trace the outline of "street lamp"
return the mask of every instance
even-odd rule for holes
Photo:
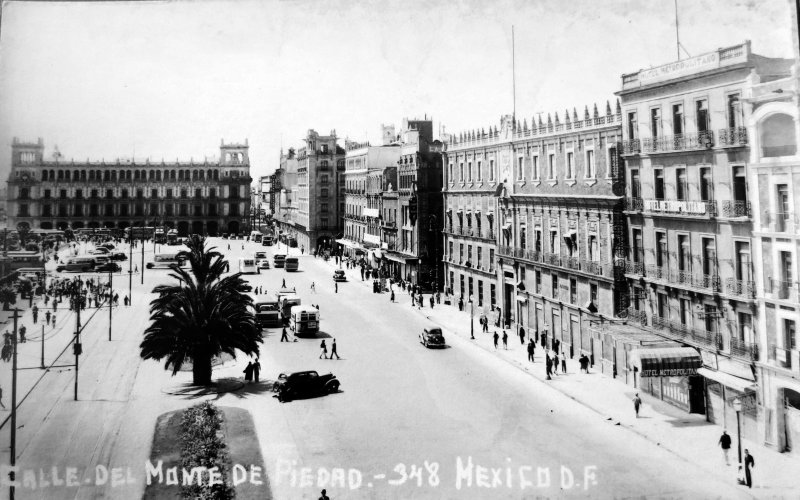
[[[469,296],[470,314],[470,327],[471,339],[473,340],[475,339],[474,334],[474,304],[473,302],[472,295]]]
[[[732,402],[732,407],[736,413],[737,423],[737,437],[738,459],[738,463],[741,467],[742,461],[741,433],[740,426],[740,413],[743,407],[741,399],[739,397],[735,397]]]

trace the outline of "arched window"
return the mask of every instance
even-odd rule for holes
[[[80,179],[81,181],[85,181],[86,179],[86,172],[85,170],[81,170],[80,175]]]
[[[213,175],[214,180],[219,180],[219,171],[220,170],[216,169],[214,171],[214,177]]]
[[[204,180],[204,171],[202,170],[201,169],[198,173],[199,180]]]
[[[149,175],[149,180],[153,180],[157,177],[155,177],[155,172],[154,170],[150,170]]]
[[[48,172],[47,170],[43,170],[42,173],[42,179],[43,181],[47,181],[48,179]]]
[[[159,170],[158,169],[155,173],[156,182],[157,181],[161,181],[161,171]]]
[[[116,171],[111,171],[111,179],[112,181],[116,181],[117,179],[117,175]]]
[[[761,145],[761,157],[775,157],[796,155],[797,151],[794,120],[790,115],[781,113],[772,115],[763,120],[759,125],[759,134]]]
[[[49,176],[51,181],[54,180],[55,180],[55,170],[50,170],[50,174]]]
[[[58,180],[63,180],[64,176],[64,174],[63,170],[58,170]]]

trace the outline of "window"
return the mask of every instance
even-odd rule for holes
[[[654,169],[654,195],[657,200],[663,200],[665,196],[665,192],[664,177],[663,169]]]
[[[678,200],[686,200],[688,195],[688,185],[686,172],[686,168],[676,168],[676,196]]]
[[[61,189],[60,192],[60,198],[62,199],[66,199],[67,197],[67,190],[65,189]]]
[[[322,188],[320,192],[320,196],[324,198],[326,198],[329,196],[329,192],[328,188]]]
[[[558,278],[557,274],[553,273],[551,277],[551,294],[552,298],[557,299],[558,297]]]
[[[105,204],[104,209],[104,215],[109,217],[114,215],[113,206],[112,204]]]
[[[42,216],[47,217],[51,217],[52,215],[52,207],[50,204],[46,204],[42,206]]]
[[[320,220],[320,228],[324,229],[328,227],[329,221],[328,223],[329,219],[326,217],[321,217]]]
[[[532,179],[537,180],[541,179],[540,178],[539,165],[539,156],[535,154],[532,158]]]
[[[478,280],[477,285],[477,297],[478,307],[482,307],[483,305],[483,282],[482,280]]]
[[[98,198],[98,190],[96,189],[92,189],[90,193],[91,198],[95,199]]]
[[[127,199],[129,198],[128,191],[127,189],[122,189],[121,194],[121,198],[123,199]]]
[[[644,263],[644,250],[643,245],[642,230],[639,228],[634,228],[632,231],[632,235],[633,245],[631,249],[632,251],[632,258],[635,263]]]
[[[660,292],[656,294],[657,300],[657,306],[658,316],[665,319],[669,319],[670,315],[668,297],[666,293]]]
[[[451,239],[448,243],[448,255],[451,260],[455,257],[454,254],[454,243]]]
[[[641,184],[639,170],[631,170],[631,196],[634,198],[641,198]]]
[[[209,216],[217,216],[218,214],[217,204],[213,203],[208,205],[207,212]]]
[[[165,207],[165,215],[168,216],[173,216],[174,214],[174,208],[173,204],[166,204]]]
[[[43,198],[48,199],[52,198],[51,197],[51,190],[49,189],[45,189]]]
[[[320,211],[323,213],[327,213],[329,209],[329,207],[328,203],[321,203],[320,206]]]
[[[680,299],[680,321],[683,326],[687,326],[691,327],[692,322],[691,319],[691,301],[688,299]]]
[[[159,214],[158,205],[157,203],[152,203],[151,202],[150,207],[149,215],[154,216],[158,215]]]
[[[461,274],[459,275],[460,279],[460,296],[463,297],[464,297],[465,291],[465,278],[463,274]]]
[[[738,340],[742,341],[751,342],[752,340],[752,318],[751,314],[739,312],[737,316],[738,316],[738,333]]]
[[[472,245],[470,244],[468,245],[467,246],[467,258],[466,263],[467,267],[471,267],[472,265],[472,261],[471,263],[472,257]]]
[[[490,304],[491,308],[495,308],[496,304],[496,285],[492,283],[491,285],[490,283]]]
[[[567,154],[567,164],[566,179],[574,179],[574,153],[570,150]]]
[[[527,241],[526,234],[526,227],[523,225],[521,225],[519,231],[519,245],[520,249],[525,250],[527,245],[526,244],[526,239]]]
[[[558,236],[558,232],[554,230],[550,230],[550,252],[554,254],[558,254],[560,249],[559,245]]]
[[[575,278],[570,278],[570,303],[572,304],[576,304],[578,299],[577,298],[577,279]]]
[[[494,263],[495,251],[492,247],[489,250],[489,261],[488,263],[490,272],[494,270]]]
[[[586,151],[586,177],[592,179],[596,177],[594,155],[594,150],[590,149]]]
[[[489,175],[490,175],[489,179],[490,181],[494,181],[496,180],[495,161],[494,159],[490,159],[489,162]]]
[[[590,283],[590,300],[593,305],[597,308],[598,304],[598,285],[595,283]]]
[[[682,135],[684,132],[684,115],[683,104],[679,103],[672,106],[673,135]]]
[[[472,300],[473,296],[473,279],[474,278],[470,277],[468,279],[468,296],[467,294],[468,299]]]
[[[194,197],[197,199],[201,199],[202,197],[202,189],[200,188],[196,188]]]
[[[179,215],[182,216],[188,216],[188,205],[186,204],[180,204],[179,207]]]
[[[478,182],[482,181],[482,161],[478,160],[477,163],[476,175],[476,179]]]
[[[653,139],[658,138],[661,134],[661,112],[660,108],[652,108],[650,111],[650,123],[651,135]]]
[[[323,175],[321,176],[320,177],[320,184],[328,184],[329,182],[329,176],[327,175]]]
[[[464,168],[464,164],[465,163],[461,162],[459,164],[459,180],[460,182],[464,182],[465,176]]]
[[[667,250],[667,242],[666,233],[660,232],[656,232],[655,236],[656,244],[656,264],[660,269],[666,266],[668,257]]]
[[[143,216],[144,214],[144,209],[143,204],[139,203],[136,203],[135,206],[135,216]]]
[[[795,321],[788,319],[784,319],[783,323],[784,343],[784,349],[795,350],[797,349],[796,336],[796,330]]]
[[[169,187],[166,191],[166,196],[164,196],[168,199],[172,199],[173,197],[173,190],[170,188]]]
[[[555,154],[551,152],[548,156],[548,177],[551,181],[555,179]]]
[[[476,264],[478,268],[482,268],[483,266],[482,251],[482,247],[478,245],[477,250],[477,260]]]
[[[523,161],[524,161],[523,157],[518,157],[517,162],[517,179],[521,181],[522,180],[524,179],[523,165]]]
[[[708,167],[702,167],[699,169],[700,177],[700,196],[702,201],[712,201],[714,198],[713,187],[713,183],[711,169]]]
[[[214,188],[209,188],[209,198],[213,199],[216,198],[216,189]],[[171,195],[170,196],[171,198]]]
[[[471,182],[472,182],[472,163],[470,160],[467,165],[467,169],[468,181]]]
[[[202,216],[202,205],[198,204],[195,204],[193,207],[193,215],[196,216]]]
[[[700,133],[705,132],[709,130],[709,120],[708,103],[706,99],[703,99],[696,101],[696,116],[697,124],[696,122],[697,130]]]
[[[180,198],[182,199],[186,199],[188,196],[187,190],[185,189],[181,189],[180,192]],[[237,197],[237,196],[233,194],[237,192],[234,190],[232,190],[231,193],[231,197],[233,198]]]
[[[448,179],[451,184],[454,180],[453,173],[453,165],[454,164],[450,163],[448,165]]]
[[[542,277],[540,269],[536,269],[534,273],[534,277],[535,283],[534,282],[535,289],[535,293],[540,294],[542,293]]]
[[[637,115],[636,111],[629,111],[628,114],[627,124],[628,126],[627,130],[628,134],[628,139],[633,140],[638,139],[638,130]]]
[[[19,205],[18,210],[18,216],[22,217],[26,217],[29,215],[28,210],[28,204],[24,203],[23,203]]]
[[[588,235],[588,261],[599,261],[598,237],[594,235]]]
[[[728,128],[733,129],[741,127],[743,122],[740,95],[737,93],[733,94],[728,94],[727,99]],[[732,132],[736,134],[736,131]]]
[[[775,230],[778,232],[784,232],[788,226],[792,218],[789,196],[788,185],[784,184],[776,184],[777,198],[776,202],[777,214],[777,222]]]
[[[122,216],[128,216],[129,211],[129,207],[128,204],[124,203],[120,205],[119,215]]]
[[[706,275],[717,275],[716,262],[716,252],[714,238],[702,238],[702,245],[703,273]]]
[[[747,215],[743,208],[744,205],[747,201],[747,184],[745,170],[744,166],[734,166],[732,171],[733,177],[733,195],[734,201],[739,202],[739,204],[742,208],[742,211],[737,213],[731,214],[735,216],[742,215]]]
[[[691,272],[691,253],[689,236],[684,234],[679,234],[677,238],[678,244],[678,258],[677,260],[678,270],[684,272]]]

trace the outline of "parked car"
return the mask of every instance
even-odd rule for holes
[[[108,242],[98,246],[101,247],[108,249],[109,251],[114,249],[115,247],[116,246],[112,243]]]
[[[105,255],[110,253],[110,249],[100,246],[102,247],[98,247],[93,250],[89,252],[89,254],[96,255]]]
[[[128,258],[126,254],[122,252],[114,252],[110,254],[110,259],[113,261],[124,261]]]
[[[268,260],[266,259],[264,259],[259,262],[258,267],[260,269],[270,269],[270,265]]]
[[[423,329],[419,336],[420,342],[424,346],[429,348],[434,347],[445,347],[445,342],[444,337],[440,328],[432,327]]]
[[[320,375],[315,371],[306,371],[287,374],[281,373],[273,386],[273,391],[277,393],[278,400],[282,402],[287,402],[293,399],[310,396],[329,394],[335,393],[339,391],[340,384],[337,378],[332,374]]]
[[[109,262],[102,264],[95,267],[96,272],[121,272],[121,266],[114,262]]]
[[[335,270],[333,276],[333,280],[337,282],[343,282],[347,281],[347,279],[344,270]]]

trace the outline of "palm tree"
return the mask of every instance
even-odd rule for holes
[[[166,358],[165,368],[176,374],[187,360],[192,363],[193,383],[197,385],[211,385],[212,357],[225,353],[235,356],[237,349],[249,356],[258,355],[262,338],[251,309],[252,299],[243,292],[244,281],[238,273],[222,278],[227,262],[214,247],[206,247],[204,237],[193,235],[186,244],[190,250],[178,253],[180,258],[185,258],[191,265],[189,270],[174,265],[170,274],[179,284],[158,286],[152,291],[160,295],[150,303],[151,324],[145,331],[145,337],[140,346],[142,358],[159,360]]]

